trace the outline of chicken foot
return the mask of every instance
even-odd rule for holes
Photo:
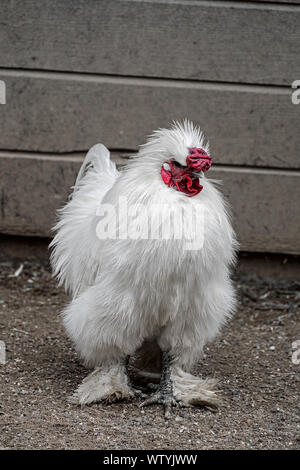
[[[160,383],[157,390],[147,399],[141,403],[140,407],[148,406],[154,404],[159,404],[163,405],[165,418],[168,419],[171,417],[171,406],[184,407],[188,405],[179,400],[174,396],[173,387],[173,383],[171,375],[172,371],[172,356],[167,352],[163,352],[162,357],[162,369]]]

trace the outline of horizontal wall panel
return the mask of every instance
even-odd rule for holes
[[[0,8],[0,67],[52,70],[148,77],[158,77],[213,81],[289,85],[299,76],[299,34],[300,12],[299,6],[241,2],[154,1],[68,0],[30,0],[24,1],[6,0]]]
[[[246,251],[267,252],[278,252],[294,254],[300,254],[300,213],[299,209],[300,191],[300,171],[264,170],[239,168],[215,168],[210,175],[223,181],[221,189],[231,203],[234,223],[242,249]]]
[[[222,190],[228,198],[232,206],[234,224],[243,250],[269,252],[295,253],[300,255],[300,240],[299,236],[300,216],[298,208],[300,197],[300,172],[277,170],[267,170],[215,167],[210,173],[211,177],[223,180]],[[62,157],[27,155],[8,153],[0,153],[0,172],[1,176],[0,185],[1,202],[0,233],[19,235],[49,236],[50,228],[55,220],[55,212],[67,199],[71,187],[74,183],[81,161],[80,157]]]
[[[260,3],[270,3],[287,4],[291,4],[300,5],[300,0],[254,0],[255,2]],[[232,3],[232,0],[222,0],[225,1],[229,1],[227,2]],[[244,0],[240,0],[242,1]]]
[[[84,151],[97,142],[101,142],[111,149],[124,149],[135,150],[155,128],[167,126],[174,120],[187,117],[200,125],[211,143],[211,153],[217,163],[253,166],[299,168],[300,135],[297,125],[299,121],[300,105],[292,104],[289,90],[285,88],[256,86],[209,84],[182,81],[178,82],[167,80],[117,78],[50,73],[1,71],[0,78],[6,82],[6,105],[1,105],[0,122],[0,149],[61,153],[65,152]]]
[[[59,157],[24,156],[0,153],[0,172],[1,176],[0,183],[0,233],[7,234],[32,236],[49,236],[49,231],[55,220],[55,211],[67,200],[70,188],[74,184],[80,164],[80,158],[67,158]]]

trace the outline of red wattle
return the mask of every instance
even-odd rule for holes
[[[171,172],[167,170],[162,166],[161,169],[161,176],[165,184],[169,186],[173,186],[172,177],[172,176]]]
[[[182,192],[189,197],[194,196],[198,194],[202,191],[203,187],[200,183],[199,178],[196,178],[191,175],[192,171],[192,168],[183,167],[177,164],[174,159],[171,159],[165,163],[169,164],[170,170],[166,170],[163,165],[161,168],[161,176],[165,184],[170,187],[176,187],[178,191]]]

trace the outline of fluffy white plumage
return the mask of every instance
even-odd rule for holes
[[[96,369],[79,387],[72,399],[79,404],[130,397],[135,393],[127,377],[125,358],[133,355],[145,340],[155,339],[163,352],[168,352],[173,399],[171,404],[180,401],[186,404],[216,403],[218,395],[212,390],[213,382],[195,377],[188,372],[201,355],[204,345],[213,339],[235,309],[235,293],[230,278],[230,267],[235,259],[236,242],[224,201],[214,181],[201,175],[202,192],[193,198],[164,184],[160,172],[163,163],[171,158],[185,166],[189,147],[201,147],[208,152],[202,132],[186,120],[183,124],[176,123],[170,130],[162,129],[155,132],[122,172],[118,172],[114,163],[110,161],[108,150],[101,144],[96,145],[89,151],[76,183],[72,197],[59,214],[59,220],[55,228],[56,234],[51,244],[53,248],[51,258],[54,273],[72,295],[72,300],[63,313],[63,323],[85,365]],[[170,212],[180,221],[180,211],[188,205],[197,211],[204,208],[204,240],[200,250],[186,250],[186,240],[136,239],[129,238],[100,240],[97,235],[97,227],[100,220],[99,210],[109,203],[118,212],[120,196],[125,197],[129,208],[134,211],[141,207],[157,207],[157,225],[168,224]],[[124,222],[125,215],[121,212],[116,229]],[[145,222],[144,213],[140,213],[135,222],[139,219],[142,226]]]

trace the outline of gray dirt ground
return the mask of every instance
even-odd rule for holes
[[[96,405],[80,408],[67,403],[66,399],[88,372],[79,363],[72,347],[65,335],[60,322],[59,313],[68,299],[52,279],[48,270],[39,265],[25,264],[23,271],[18,277],[13,277],[16,267],[8,263],[0,265],[0,340],[5,341],[7,350],[7,363],[0,366],[0,447],[14,449],[239,449],[294,449],[299,447],[297,428],[299,421],[299,365],[292,363],[292,343],[300,338],[299,324],[300,286],[292,281],[277,281],[270,282],[242,277],[236,279],[240,294],[240,303],[236,316],[213,344],[206,348],[204,358],[196,369],[199,374],[218,377],[223,399],[221,407],[214,413],[205,409],[175,409],[171,421],[165,421],[162,411],[158,405],[140,410],[137,401],[100,407]]]

